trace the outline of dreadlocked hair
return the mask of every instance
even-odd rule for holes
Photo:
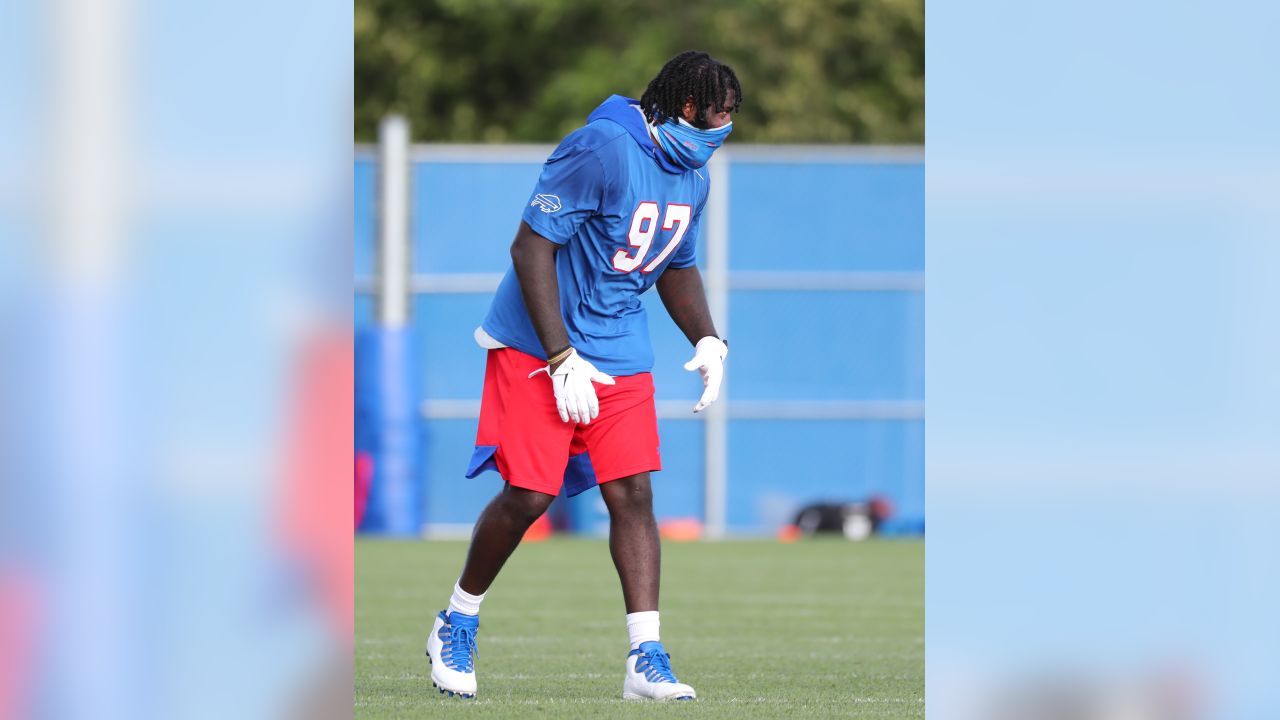
[[[716,60],[704,52],[690,50],[681,53],[670,59],[650,82],[640,100],[640,105],[646,117],[651,123],[660,124],[671,118],[680,118],[686,102],[691,96],[697,111],[693,124],[700,126],[706,123],[706,109],[710,104],[718,111],[726,100],[729,91],[733,90],[734,100],[732,111],[738,111],[743,98],[739,82],[733,68]]]

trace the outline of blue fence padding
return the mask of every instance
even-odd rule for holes
[[[659,431],[663,470],[652,477],[655,513],[660,519],[691,517],[702,518],[704,513],[704,448],[705,428],[700,421],[673,420],[659,420]],[[696,399],[694,395],[689,401],[690,410]]]
[[[500,272],[510,263],[509,246],[519,225],[521,212],[529,198],[540,171],[540,164],[524,163],[416,163],[412,172],[412,192],[414,215],[411,226],[414,272],[439,273]]]
[[[503,485],[498,473],[487,472],[468,480],[464,474],[474,446],[477,428],[475,420],[431,420],[427,425],[423,450],[422,480],[424,487],[424,521],[431,524],[469,524],[475,521],[480,511]],[[483,377],[482,370],[475,377],[477,389]]]
[[[357,332],[355,347],[355,450],[367,454],[373,460],[373,477],[364,517],[359,530],[366,533],[400,537],[416,537],[421,533],[423,512],[421,477],[417,469],[419,436],[423,424],[418,411],[418,394],[413,371],[417,363],[410,330],[367,327]]]
[[[732,241],[730,259],[731,269],[754,270],[869,271],[922,271],[924,267],[924,170],[923,163],[809,164],[755,163],[743,161],[733,163],[730,190]]]
[[[733,398],[757,400],[893,400],[922,401],[924,397],[924,295],[912,292],[732,292],[730,326]]]
[[[733,400],[802,400],[899,401],[919,406],[924,399],[924,295],[917,291],[738,291],[731,294],[728,392]],[[756,271],[924,272],[924,170],[922,162],[778,163],[741,160],[730,166],[730,269]],[[802,504],[824,499],[855,500],[883,493],[898,511],[884,530],[898,534],[924,531],[924,422],[920,419],[799,421],[733,420],[729,424],[728,522],[730,533],[772,533]],[[420,273],[500,273],[509,265],[508,248],[541,164],[534,162],[494,162],[415,162],[413,169],[413,268]],[[411,377],[422,398],[478,400],[483,382],[484,355],[470,336],[489,305],[487,294],[416,295],[411,320],[412,344],[430,362],[413,364]],[[462,478],[475,438],[475,420],[427,420],[417,481],[423,492],[417,504],[423,523],[470,524],[501,484],[496,474]],[[659,422],[664,470],[654,476],[656,514],[661,518],[703,516],[703,423],[663,419]],[[695,403],[702,386],[697,376],[680,369],[692,350],[652,292],[645,295],[656,359],[654,378],[659,400]],[[375,236],[376,163],[364,157],[356,162],[356,273],[372,274]],[[356,300],[355,321],[358,328],[372,322],[373,298],[363,293]],[[791,361],[800,350],[809,358],[802,369]],[[573,501],[599,497],[591,490]],[[699,265],[706,263],[699,238]]]
[[[438,399],[479,399],[482,393],[486,352],[475,343],[473,333],[484,317],[492,297],[486,294],[469,294],[455,295],[433,294],[416,296],[412,303],[413,318],[429,318],[430,322],[414,321],[413,326],[415,345],[430,361],[413,369],[426,398]],[[462,461],[465,469],[466,457]]]

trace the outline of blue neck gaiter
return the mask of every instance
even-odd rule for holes
[[[678,164],[687,169],[701,168],[708,162],[715,150],[719,148],[732,130],[732,122],[716,129],[700,130],[682,119],[666,121],[659,125],[649,125],[662,149]]]

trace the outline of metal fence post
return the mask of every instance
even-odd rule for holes
[[[377,325],[356,338],[356,456],[369,459],[373,472],[360,531],[402,537],[414,537],[421,533],[423,513],[422,490],[416,466],[419,429],[416,359],[412,330],[408,325],[410,302],[410,200],[409,124],[402,116],[388,116],[379,124],[380,155]]]
[[[410,268],[408,227],[409,219],[409,124],[403,116],[391,115],[382,119],[379,126],[379,189],[380,197],[378,259],[378,323],[385,328],[396,328],[404,326],[408,318]]]

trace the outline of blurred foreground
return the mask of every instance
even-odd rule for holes
[[[0,718],[236,718],[342,716],[346,710],[351,625],[350,358],[350,6],[307,2],[168,5],[63,0],[0,6],[0,205],[0,424]],[[318,687],[333,688],[323,715],[304,710]]]

